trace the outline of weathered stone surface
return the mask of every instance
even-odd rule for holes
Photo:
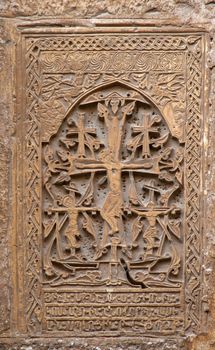
[[[51,344],[49,340],[31,341],[33,340],[20,341],[16,341],[16,344],[14,346],[12,343],[8,344],[3,342],[0,348],[1,350],[5,350],[9,349],[14,350],[35,350],[39,349],[46,350],[107,350],[157,350],[158,348],[162,350],[186,350],[187,348],[183,340],[176,341],[172,340],[158,340],[140,337],[132,340],[124,339],[123,338],[119,341],[112,339],[114,338],[106,339],[108,338],[98,339],[82,339],[62,340],[64,339],[53,340]]]
[[[0,219],[1,223],[0,234],[0,247],[1,253],[0,276],[1,274],[0,283],[0,312],[1,316],[0,321],[0,334],[6,334],[10,327],[10,299],[11,295],[9,291],[11,283],[10,275],[11,275],[9,264],[10,226],[11,215],[10,214],[11,203],[10,198],[11,192],[11,188],[9,184],[11,175],[11,136],[10,131],[11,119],[11,111],[13,111],[13,106],[9,104],[10,99],[12,76],[12,69],[10,74],[8,70],[11,61],[8,49],[10,45],[9,35],[5,28],[4,21],[1,21],[0,26],[1,37],[0,42],[0,55],[1,59],[0,68],[0,131],[1,138],[0,145],[0,191],[1,195],[0,212]],[[8,80],[8,84],[5,88],[5,80]]]
[[[12,17],[19,16],[63,16],[75,18],[79,17],[81,18],[85,17],[89,18],[93,17],[136,18],[162,18],[168,19],[174,17],[184,23],[189,21],[193,21],[200,24],[205,19],[209,20],[214,18],[214,1],[185,0],[173,0],[169,1],[165,0],[142,0],[144,1],[134,0],[130,1],[126,0],[121,1],[113,0],[98,0],[90,1],[82,0],[78,1],[62,0],[57,0],[50,2],[49,0],[41,1],[2,0],[0,6],[0,13],[4,16]]]
[[[214,257],[215,241],[214,237],[215,227],[215,110],[215,44],[214,32],[215,2],[199,0],[193,1],[118,1],[60,1],[11,1],[1,0],[0,5],[1,21],[0,36],[0,180],[0,277],[0,349],[32,350],[37,349],[52,350],[56,349],[123,350],[169,350],[213,350],[215,346],[214,321],[215,317],[214,289],[215,285],[215,274]],[[150,31],[145,24],[153,24],[161,31],[179,31],[198,28],[208,33],[209,39],[206,45],[206,55],[203,64],[206,68],[205,84],[207,88],[205,93],[204,102],[206,104],[204,140],[204,173],[201,193],[204,204],[201,208],[204,248],[204,262],[203,266],[204,276],[201,283],[203,288],[202,303],[202,324],[206,326],[200,331],[190,332],[176,339],[163,336],[157,339],[136,337],[132,339],[126,338],[109,338],[84,339],[72,338],[66,341],[63,337],[57,340],[53,338],[46,338],[35,340],[28,333],[25,328],[24,315],[26,311],[23,305],[27,296],[26,289],[22,290],[20,280],[22,273],[17,274],[17,265],[20,272],[24,268],[22,251],[24,244],[20,237],[16,238],[15,234],[20,225],[20,215],[17,216],[14,201],[15,192],[19,195],[22,190],[19,186],[21,182],[20,155],[22,151],[20,144],[16,142],[23,110],[19,107],[21,86],[16,89],[17,79],[22,79],[20,72],[16,70],[20,63],[20,57],[16,55],[16,47],[20,48],[18,27],[25,26],[36,30],[50,28],[49,32],[57,32],[57,28],[64,28],[65,33],[72,30],[78,31],[77,27],[82,28],[95,28],[101,25],[103,20],[107,28],[119,21],[118,28],[126,23],[126,27],[141,27],[141,31]],[[61,124],[61,117],[58,117],[58,106],[53,98],[48,110],[44,109],[45,137],[53,132],[54,128],[58,129],[56,123],[47,123],[46,114],[50,117],[55,113],[57,122]],[[35,309],[35,317],[40,318],[40,310]],[[137,22],[130,20],[137,18]],[[18,250],[18,259],[16,255]]]

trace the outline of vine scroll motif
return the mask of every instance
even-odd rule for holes
[[[125,90],[125,86],[116,84],[112,89],[113,96],[95,100],[95,95],[90,97],[80,105],[76,105],[76,114],[66,118],[56,137],[52,137],[49,144],[43,144],[43,163],[45,195],[48,199],[44,199],[44,262],[46,281],[50,286],[76,283],[93,285],[104,284],[125,285],[148,288],[166,284],[170,288],[174,285],[179,288],[183,279],[183,258],[180,254],[181,233],[183,214],[183,186],[181,174],[183,163],[183,146],[173,137],[163,117],[153,104],[141,94],[136,101],[125,94],[132,92],[134,96],[137,91]],[[34,214],[41,209],[37,206],[39,175],[38,171],[39,143],[39,131],[37,108],[39,97],[38,87],[40,79],[38,69],[39,48],[56,50],[75,49],[84,50],[91,49],[100,50],[107,47],[107,36],[104,41],[87,38],[73,39],[34,39],[29,47],[28,66],[29,87],[28,114],[30,119],[29,132],[34,130],[35,143],[29,138],[29,169],[33,169],[35,173],[31,172],[28,179],[30,204],[29,215],[32,228],[29,229],[29,252],[27,268],[30,285],[36,287],[29,291],[28,308],[29,330],[40,330],[41,290],[39,275],[40,267],[39,226]],[[200,242],[198,217],[195,226],[190,228],[185,244],[187,253],[185,258],[187,321],[187,329],[197,330],[199,326],[199,310],[195,307],[200,304],[199,283],[200,277],[196,268],[200,261],[200,254],[191,247],[193,239]],[[162,38],[163,48],[168,50],[174,42],[174,50],[189,50],[188,63],[188,90],[193,91],[193,86],[189,81],[193,78],[197,89],[201,87],[200,72],[201,53],[193,53],[193,48],[199,41],[199,36],[193,41],[186,36]],[[140,44],[148,42],[144,49],[157,49],[160,43],[161,36],[150,38],[143,36],[142,43],[139,36],[132,41],[125,36],[120,36],[116,46],[111,43],[111,49],[141,49]],[[168,263],[160,281],[152,272],[153,263],[142,271],[145,260],[162,254],[162,231],[169,246],[166,250],[166,259]],[[194,173],[197,183],[200,174],[193,169],[193,148],[197,158],[201,159],[200,148],[194,135],[191,142],[188,141],[185,150],[189,156],[185,159],[189,170]],[[118,139],[120,146],[104,140],[104,134],[110,135],[116,130],[107,124],[108,116],[118,123],[117,129],[122,131],[123,137]],[[188,135],[192,133],[190,123],[198,135],[199,125],[194,119],[190,108],[188,114]],[[90,120],[97,120],[101,128],[97,136],[97,125],[91,125],[86,112],[85,107],[90,108],[93,117]],[[198,215],[199,188],[191,183],[192,188],[189,199],[195,194],[197,199],[195,210]],[[195,98],[190,97],[190,105],[195,110],[200,108],[200,101],[194,92]],[[122,158],[117,169],[111,149],[117,149]],[[141,182],[141,168],[138,159],[144,160],[143,174],[144,180],[143,188],[138,187]],[[187,202],[187,214],[191,216],[194,209],[191,199]],[[80,265],[88,266],[89,273],[80,275]],[[125,234],[122,240],[125,225],[127,232],[134,233],[130,242]],[[105,279],[106,271],[99,266],[109,264],[109,277]],[[96,192],[100,193],[97,205],[92,204]],[[76,180],[75,175],[82,173],[83,179]],[[142,266],[137,270],[135,265],[140,259]],[[141,240],[142,256],[137,252]],[[152,123],[155,114],[158,122]],[[93,189],[98,182],[101,188]],[[108,87],[101,91],[106,95]],[[152,173],[146,170],[150,164]],[[123,132],[130,135],[127,140]],[[101,264],[102,259],[108,261]],[[148,108],[148,114],[143,111]],[[160,139],[156,145],[156,139]],[[98,222],[94,223],[96,217]]]

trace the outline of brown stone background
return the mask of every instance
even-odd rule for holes
[[[0,350],[12,349],[29,350],[149,350],[215,350],[215,332],[214,328],[215,312],[215,270],[214,266],[215,252],[215,34],[215,1],[205,0],[0,0]],[[155,339],[143,338],[141,334],[137,334],[137,339],[79,339],[36,340],[20,337],[14,327],[12,300],[14,301],[13,277],[14,273],[13,261],[15,257],[13,252],[17,243],[12,241],[12,220],[15,210],[12,205],[12,193],[19,190],[14,180],[13,155],[14,143],[16,132],[15,125],[21,116],[16,114],[16,76],[15,71],[17,63],[15,59],[15,53],[17,37],[16,32],[17,26],[21,24],[46,25],[50,23],[58,25],[62,18],[67,19],[66,25],[79,26],[85,25],[94,26],[96,21],[108,19],[120,20],[127,19],[127,23],[137,25],[138,21],[141,25],[171,28],[176,25],[180,30],[187,27],[207,30],[210,37],[210,43],[205,64],[208,68],[208,87],[209,101],[205,101],[208,105],[208,131],[205,135],[205,177],[204,194],[205,210],[201,213],[204,218],[205,248],[205,294],[203,302],[208,313],[208,321],[207,332],[194,337],[192,336],[180,340],[170,339]],[[82,19],[87,19],[86,23]]]

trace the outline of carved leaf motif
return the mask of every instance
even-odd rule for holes
[[[172,150],[170,147],[166,147],[168,148],[165,148],[165,150],[161,150],[160,155],[161,155],[161,159],[164,160],[168,160],[169,156],[170,157]]]
[[[133,174],[134,173],[130,173],[129,175],[130,179],[130,183],[128,193],[129,200],[132,204],[136,205],[141,204],[141,203],[138,197],[137,191],[135,185]]]
[[[63,162],[67,161],[68,159],[68,153],[64,150],[58,150],[57,153],[59,157],[60,157]]]
[[[108,108],[104,105],[100,103],[99,102],[97,106],[98,110],[99,116],[103,118],[108,116],[109,114]]]
[[[152,146],[155,148],[157,148],[161,146],[165,143],[166,143],[169,137],[169,133],[167,133],[162,136],[158,138],[150,140],[152,141]]]
[[[68,139],[64,138],[61,138],[60,141],[61,142],[65,145],[67,149],[74,147],[77,143],[77,140]]]
[[[143,228],[144,224],[142,220],[141,221],[141,217],[138,217],[134,219],[132,226],[132,242],[133,246],[135,245],[135,241],[136,241]]]
[[[132,73],[131,75],[131,79],[132,77],[135,81],[139,82],[138,83],[141,88],[145,88],[147,85],[147,79],[148,73]]]
[[[94,227],[93,222],[89,215],[85,212],[83,212],[84,217],[83,228],[86,229],[87,232],[90,233],[93,238],[96,239],[96,232]]]
[[[152,115],[151,119],[150,117],[151,121],[150,119],[150,125],[153,126],[151,125],[155,124],[159,123],[162,119],[159,115]]]
[[[43,222],[45,223],[43,223],[44,227],[44,238],[47,238],[52,231],[56,223],[55,219],[51,220],[50,219],[48,223]]]
[[[182,184],[183,182],[183,173],[181,167],[179,167],[179,168],[175,175],[179,183]]]
[[[181,260],[179,255],[178,255],[177,251],[173,245],[172,248],[172,255],[171,264],[169,269],[169,273],[171,273],[175,275],[177,275],[179,273],[180,265]]]
[[[86,144],[90,147],[89,148],[93,154],[93,149],[98,150],[100,147],[102,143],[99,140],[92,136],[87,133],[85,135],[86,140]]]
[[[53,183],[56,184],[61,184],[65,182],[69,182],[70,181],[70,177],[67,172],[61,172],[60,174]]]
[[[175,158],[173,160],[173,165],[171,169],[169,170],[172,172],[173,172],[179,169],[180,167],[181,162],[182,164],[183,158],[183,154],[181,150],[177,150],[176,155],[175,153]]]
[[[133,101],[129,103],[123,107],[122,108],[122,112],[127,115],[130,115],[132,113],[135,106],[135,102]]]
[[[161,180],[164,180],[168,182],[174,182],[174,177],[173,175],[168,173],[167,171],[162,171],[159,176],[160,181]]]
[[[137,147],[141,146],[141,144],[142,134],[139,134],[136,136],[127,143],[127,148],[130,150],[134,151],[138,148]]]
[[[183,76],[174,74],[168,75],[164,74],[160,74],[159,77],[158,81],[159,85],[165,85],[167,84],[168,89],[175,92],[181,88],[184,81],[184,80]],[[177,76],[177,81],[176,79]]]
[[[101,77],[101,74],[97,73],[91,73],[93,74],[88,74],[85,79],[84,84],[84,85],[87,89],[94,85],[97,80]]]
[[[52,159],[54,159],[54,153],[52,148],[48,145],[47,145],[44,150],[44,158],[47,164],[49,164],[49,161]]]
[[[92,172],[90,180],[85,192],[84,193],[78,202],[77,205],[90,205],[93,199],[93,183],[94,175]]]
[[[181,238],[180,222],[180,220],[169,220],[168,225],[168,227],[175,236],[179,239]]]

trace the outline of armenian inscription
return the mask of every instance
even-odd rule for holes
[[[26,303],[28,328],[30,332],[54,334],[58,333],[92,335],[134,335],[137,331],[147,335],[182,334],[188,330],[197,330],[201,325],[200,315],[201,305],[201,237],[199,213],[200,209],[201,144],[200,133],[201,124],[202,52],[202,35],[180,34],[163,34],[75,35],[26,38],[26,81],[28,92],[26,104],[27,127],[26,144],[26,196],[27,200],[26,271],[27,298]]]

